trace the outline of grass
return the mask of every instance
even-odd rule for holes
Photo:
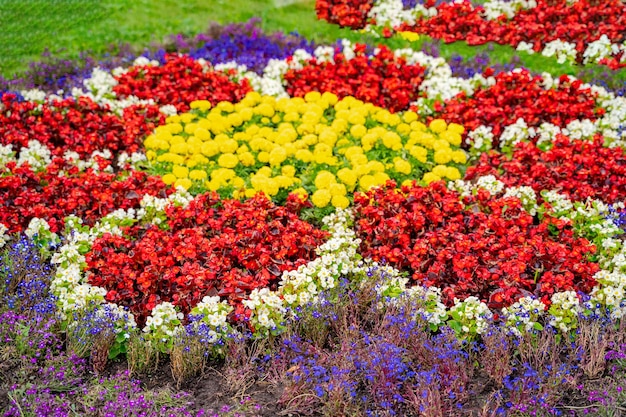
[[[275,7],[272,0],[105,0],[0,0],[0,51],[0,74],[9,77],[26,69],[30,61],[37,60],[47,48],[56,56],[73,59],[82,51],[90,51],[98,55],[105,53],[107,46],[114,43],[130,43],[136,46],[146,46],[152,41],[161,41],[169,35],[178,33],[195,34],[204,30],[212,20],[221,23],[242,22],[256,16],[263,18],[263,29],[272,31],[281,30],[287,32],[295,31],[309,38],[321,41],[329,41],[342,37],[355,37],[350,31],[316,20],[313,0],[302,1],[283,7]]]

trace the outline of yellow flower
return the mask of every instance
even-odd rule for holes
[[[183,166],[175,165],[174,167],[173,165],[172,173],[178,178],[187,178],[189,173],[189,169],[188,168]]]
[[[333,130],[329,129],[325,129],[319,134],[318,139],[321,145],[322,144],[326,145],[332,149],[334,146],[337,140],[337,135]]]
[[[447,167],[447,169],[445,175],[448,179],[453,180],[457,180],[461,178],[461,174],[459,170],[455,167]]]
[[[191,170],[193,171],[189,172],[189,178],[195,180],[204,180],[207,178],[207,174],[205,171],[201,170]]]
[[[362,177],[370,173],[370,167],[367,165],[355,165],[353,170],[357,176],[358,177]]]
[[[274,109],[270,104],[266,103],[261,103],[255,108],[255,112],[260,115],[267,117],[273,117],[275,113]],[[269,121],[269,119],[265,123],[266,125]]]
[[[318,189],[327,189],[329,188],[331,184],[336,183],[336,181],[335,177],[331,172],[323,170],[318,173],[315,179],[315,187]]]
[[[395,132],[391,131],[389,131],[384,134],[382,138],[384,146],[388,148],[396,151],[401,149],[402,148],[402,144],[400,136]]]
[[[344,184],[338,183],[332,183],[334,184],[330,184],[329,190],[332,196],[342,196],[346,194],[346,188]]]
[[[238,142],[232,139],[226,139],[226,140],[220,142],[219,148],[221,153],[235,153],[239,147]]]
[[[284,175],[288,177],[294,177],[296,172],[296,168],[291,165],[286,165],[282,167],[281,170],[282,175]]]
[[[400,158],[396,158],[394,161],[394,169],[398,172],[402,174],[407,174],[407,175],[411,173],[412,169],[411,163],[407,161]]]
[[[170,173],[163,175],[162,180],[166,185],[170,185],[174,183],[177,179],[176,176]]]
[[[194,136],[203,141],[210,140],[212,136],[210,132],[206,129],[201,127],[197,127],[194,132]]]
[[[233,168],[237,166],[239,161],[239,160],[236,155],[235,155],[231,153],[226,153],[219,156],[218,161],[218,165],[225,168]]]
[[[188,147],[187,143],[183,142],[181,143],[176,143],[171,146],[170,151],[170,152],[181,155],[186,155],[187,153]]]
[[[379,161],[370,161],[367,163],[368,169],[369,167],[370,172],[384,172],[385,170],[385,165]]]
[[[367,132],[367,128],[364,125],[360,124],[356,124],[358,125],[353,125],[350,129],[350,133],[354,138],[359,139],[364,136]]]
[[[308,197],[308,193],[307,192],[304,188],[300,187],[295,189],[294,190],[290,192],[299,196],[304,199],[305,199]]]
[[[243,178],[236,176],[238,177],[234,177],[231,181],[234,187],[241,189],[245,186],[245,181]]]
[[[186,190],[187,190],[192,186],[192,182],[190,179],[186,178],[180,178],[178,179],[177,179],[175,183],[174,182],[175,187],[181,186],[182,187]]]
[[[439,150],[435,151],[434,156],[434,162],[438,164],[445,164],[451,161],[452,159],[452,152],[448,149],[441,149],[443,150]]]
[[[448,167],[444,165],[437,165],[432,169],[432,173],[441,178],[445,177],[448,171]]]
[[[459,149],[452,152],[452,160],[456,163],[465,164],[467,161],[467,157],[466,153],[462,150]]]
[[[373,175],[376,185],[381,185],[387,182],[390,178],[388,174],[384,172],[378,172]]]
[[[281,165],[283,161],[287,158],[287,154],[284,148],[282,147],[275,147],[269,154],[268,162],[269,162],[271,166],[277,166]]]
[[[257,157],[258,160],[263,163],[268,163],[270,158],[270,154],[267,152],[263,151],[258,154]]]
[[[342,168],[337,172],[337,176],[341,182],[348,186],[349,188],[353,188],[355,185],[357,180],[357,176],[354,171],[348,168]]]
[[[361,190],[366,191],[377,184],[375,177],[371,175],[365,175],[360,178],[359,183]]]
[[[312,195],[311,199],[312,203],[317,207],[322,208],[327,206],[330,202],[332,197],[330,192],[326,189],[320,189],[316,191]]]
[[[333,93],[329,92],[324,92],[322,95],[322,100],[326,101],[329,105],[333,105],[334,106],[338,101],[338,96]]]
[[[192,101],[190,104],[190,108],[193,109],[198,109],[203,111],[207,111],[211,108],[211,104],[209,101],[205,100],[195,100],[197,101]]]
[[[166,125],[170,133],[175,134],[179,133],[183,131],[182,125],[179,123],[171,123],[167,125]]]
[[[331,201],[332,206],[337,207],[335,208],[340,208],[344,209],[348,207],[350,203],[350,201],[346,196],[342,195],[334,195],[332,198],[332,203]]]
[[[460,146],[462,141],[462,138],[460,134],[451,130],[445,130],[447,131],[441,133],[439,136],[440,138],[445,140],[450,144],[456,146]]]
[[[319,101],[322,97],[321,93],[317,91],[312,91],[305,94],[304,98],[306,102],[313,103]]]
[[[354,154],[354,155],[349,158],[348,158],[350,162],[353,166],[360,165],[364,165],[368,163],[369,162],[367,156],[363,154]]]
[[[436,119],[432,121],[431,121],[429,125],[429,129],[434,132],[439,133],[446,131],[447,127],[447,123],[442,119]]]
[[[242,165],[247,167],[250,166],[254,165],[256,162],[255,158],[253,154],[249,152],[245,152],[239,155],[238,156],[240,161]]]
[[[403,115],[403,117],[402,117],[405,123],[409,123],[409,124],[415,121],[417,121],[418,117],[417,113],[416,113],[412,111],[406,111]]]
[[[462,135],[465,131],[465,130],[464,126],[461,125],[456,123],[452,123],[448,125],[448,130],[459,134],[460,135]]]
[[[429,184],[433,182],[441,180],[441,178],[435,174],[431,172],[426,172],[428,173],[425,173],[422,179],[426,184]]]
[[[208,157],[216,156],[219,152],[219,146],[213,141],[207,141],[202,144],[201,149],[200,149],[202,154]]]
[[[313,153],[307,149],[301,149],[296,152],[295,157],[299,160],[300,160],[306,163],[310,162],[313,158]]]
[[[399,34],[402,38],[410,42],[414,42],[418,40],[419,40],[420,36],[419,34],[414,32],[408,31],[400,31]]]

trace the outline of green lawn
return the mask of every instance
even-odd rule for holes
[[[0,0],[0,73],[6,77],[25,69],[30,61],[38,59],[47,47],[57,56],[74,57],[81,51],[88,50],[102,54],[110,43],[127,42],[137,46],[147,45],[152,41],[160,41],[170,34],[180,33],[193,34],[201,32],[213,21],[222,23],[241,22],[256,16],[263,18],[263,28],[269,30],[296,31],[310,38],[326,42],[339,37],[353,36],[350,32],[316,20],[313,0],[308,0],[277,9],[271,0],[68,0]]]
[[[313,0],[301,0],[285,7],[276,7],[274,0],[9,0],[0,0],[0,74],[9,77],[27,68],[29,61],[38,60],[47,47],[56,56],[72,58],[77,56],[81,51],[90,51],[98,55],[106,51],[108,45],[116,43],[130,43],[139,47],[148,45],[152,41],[161,41],[168,35],[177,33],[196,34],[206,29],[210,22],[230,23],[246,21],[253,17],[261,17],[263,29],[270,31],[280,30],[286,32],[296,31],[310,39],[329,42],[343,36],[355,40],[363,36],[359,33],[339,28],[316,19]],[[578,69],[566,64],[562,65],[539,55],[531,56],[521,54],[523,64],[537,72],[546,71],[555,75],[576,73]],[[488,46],[470,47],[464,41],[442,46],[441,54],[446,57],[456,53],[469,57],[486,50]],[[509,62],[515,53],[512,47],[495,45],[494,49],[489,52],[491,57],[502,63]],[[407,43],[402,40],[394,39],[384,41],[399,46]],[[620,79],[626,79],[626,70],[621,70],[614,75]]]

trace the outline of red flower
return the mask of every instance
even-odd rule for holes
[[[219,295],[229,300],[232,305],[241,310],[240,303],[253,289],[263,287],[275,288],[282,272],[294,269],[315,257],[315,249],[327,237],[326,233],[299,219],[296,212],[284,207],[276,206],[267,198],[259,196],[244,202],[236,200],[220,200],[216,194],[204,194],[193,200],[187,208],[173,207],[168,208],[169,230],[162,230],[154,226],[137,225],[128,229],[124,237],[105,235],[93,244],[91,252],[86,255],[90,284],[108,289],[107,300],[128,306],[142,324],[155,303],[168,301],[178,306],[186,315],[205,295]]]
[[[88,158],[93,151],[108,149],[115,155],[121,152],[131,153],[140,150],[143,138],[157,126],[164,123],[165,117],[156,106],[132,106],[125,109],[121,117],[110,111],[107,106],[100,106],[87,97],[71,98],[39,105],[33,102],[16,102],[11,94],[4,94],[0,108],[0,145],[12,144],[15,152],[28,145],[29,140],[36,140],[48,147],[54,156],[63,156],[66,151],[77,152],[81,158]]]
[[[600,137],[592,141],[572,140],[560,135],[555,139],[553,148],[545,152],[541,151],[536,145],[529,143],[519,143],[511,158],[496,152],[481,155],[477,166],[469,167],[466,173],[467,180],[490,174],[494,175],[508,186],[530,186],[538,193],[542,190],[554,190],[567,195],[575,201],[582,201],[589,197],[611,203],[626,200],[626,157],[622,148],[605,148]]]
[[[589,262],[586,256],[595,252],[595,247],[586,240],[574,237],[571,227],[547,215],[541,222],[523,210],[518,198],[495,198],[483,190],[461,202],[458,193],[448,190],[444,182],[436,182],[427,187],[402,187],[401,192],[395,192],[395,183],[389,182],[386,186],[355,197],[355,226],[358,237],[362,239],[361,254],[410,272],[414,280],[423,285],[442,287],[445,302],[450,306],[455,298],[464,299],[473,294],[494,308],[509,305],[519,298],[530,294],[547,299],[556,291],[577,290],[589,292],[595,283],[593,275],[599,268],[597,264]],[[550,226],[559,222],[558,234],[551,232]]]
[[[118,84],[113,89],[118,96],[123,98],[132,95],[136,96],[142,99],[152,99],[160,105],[173,104],[178,111],[187,111],[191,102],[195,100],[209,100],[213,105],[221,101],[238,102],[252,89],[245,78],[238,84],[230,80],[227,72],[209,70],[207,72],[200,63],[185,55],[167,54],[165,57],[166,63],[160,66],[136,66],[131,68],[125,73],[117,77]]]
[[[381,46],[378,53],[370,58],[366,53],[366,46],[358,43],[355,48],[356,56],[348,61],[341,52],[336,51],[333,63],[326,62],[318,63],[316,59],[311,59],[301,70],[289,70],[285,75],[287,93],[291,96],[301,97],[310,91],[331,92],[341,98],[351,96],[387,109],[393,112],[404,110],[421,95],[417,89],[423,80],[425,68],[418,65],[408,65],[403,58],[397,58],[389,48]]]
[[[110,173],[94,172],[92,168],[80,173],[76,167],[69,167],[59,157],[44,171],[35,173],[26,165],[17,167],[13,161],[0,171],[0,222],[6,225],[11,233],[24,230],[33,217],[44,218],[50,225],[52,233],[62,230],[64,224],[63,220],[66,216],[75,215],[83,219],[85,224],[91,225],[107,214],[117,209],[138,208],[141,200],[145,194],[167,196],[174,190],[164,184],[159,177],[149,176],[142,172],[129,170],[122,176]]]
[[[478,89],[470,98],[463,92],[447,102],[440,108],[437,116],[451,122],[462,124],[468,132],[482,125],[491,127],[496,140],[493,146],[498,146],[498,139],[505,127],[523,118],[529,127],[537,127],[546,122],[564,127],[573,120],[586,119],[594,120],[603,113],[596,109],[595,94],[588,89],[583,89],[579,80],[570,83],[567,77],[561,79],[557,87],[547,90],[541,85],[543,81],[540,76],[532,76],[526,69],[518,72],[504,73],[497,75],[495,85]]]

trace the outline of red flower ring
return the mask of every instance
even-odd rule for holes
[[[464,125],[467,131],[471,131],[482,125],[491,127],[496,140],[493,146],[498,146],[498,139],[505,127],[514,123],[518,118],[523,118],[529,127],[537,127],[546,122],[563,127],[573,120],[586,119],[594,120],[604,114],[604,109],[596,108],[595,95],[588,89],[581,88],[582,82],[578,80],[570,82],[567,76],[561,77],[558,87],[546,90],[541,84],[543,79],[539,76],[531,76],[527,69],[519,72],[503,73],[496,76],[496,85],[479,89],[469,98],[464,92],[441,105],[436,105],[437,117]]]
[[[116,78],[118,84],[112,89],[119,97],[124,98],[133,95],[141,99],[152,99],[160,105],[173,104],[180,113],[189,110],[189,103],[196,100],[209,100],[213,105],[221,101],[238,102],[251,90],[248,80],[244,79],[238,84],[230,80],[228,72],[216,71],[206,71],[200,63],[185,55],[167,54],[165,64],[158,66],[135,66]]]
[[[374,0],[317,0],[316,5],[317,18],[340,25],[342,27],[349,27],[353,29],[360,29],[364,27],[366,23],[367,15],[374,4]]]
[[[522,296],[533,295],[549,306],[552,293],[571,290],[589,292],[595,284],[593,276],[599,269],[598,265],[587,260],[587,255],[593,254],[597,248],[585,239],[574,237],[572,228],[563,221],[546,215],[541,221],[525,212],[518,198],[494,198],[486,190],[480,190],[476,196],[468,197],[461,201],[457,192],[448,190],[444,182],[437,182],[425,187],[415,185],[396,191],[394,183],[390,182],[386,186],[355,197],[355,226],[358,237],[362,239],[361,254],[410,272],[413,280],[424,285],[442,287],[444,303],[451,306],[455,298],[464,299],[473,295],[488,303],[492,309],[509,305]]]
[[[508,186],[530,186],[538,193],[543,190],[554,190],[567,195],[573,200],[582,201],[589,197],[611,203],[626,200],[626,156],[622,148],[605,148],[600,137],[592,141],[571,140],[559,134],[555,141],[553,148],[545,152],[532,143],[518,143],[511,158],[494,151],[482,155],[477,165],[468,168],[465,179],[469,180],[486,175],[494,175]]]
[[[81,158],[88,158],[93,151],[108,149],[114,154],[122,152],[132,153],[140,150],[143,138],[157,126],[165,122],[165,117],[156,106],[133,105],[125,109],[121,117],[110,111],[107,106],[101,106],[86,97],[70,98],[40,105],[34,102],[17,102],[12,94],[4,94],[0,108],[0,144],[5,145],[12,144],[15,152],[28,145],[29,140],[37,140],[50,149],[53,156],[62,156],[67,151],[77,152]]]
[[[127,172],[122,176],[100,172],[94,172],[92,168],[80,173],[77,167],[68,167],[61,158],[57,158],[42,172],[33,172],[28,165],[16,166],[15,162],[11,162],[4,168],[0,168],[0,222],[6,225],[10,233],[22,231],[27,227],[31,219],[37,217],[47,221],[53,233],[63,230],[65,216],[75,215],[83,219],[85,225],[92,225],[107,214],[117,209],[138,208],[141,200],[145,194],[165,197],[174,191],[165,185],[159,177],[149,176],[143,172],[133,171]]]
[[[614,43],[624,42],[626,30],[626,8],[621,0],[579,0],[570,5],[567,1],[537,0],[537,6],[531,9],[521,10],[510,19],[502,17],[491,21],[482,16],[484,10],[483,6],[474,6],[469,1],[457,3],[443,3],[437,7],[437,15],[427,19],[420,19],[413,23],[405,23],[395,29],[399,31],[411,31],[424,34],[450,42],[465,40],[472,46],[492,42],[516,46],[522,42],[533,43],[535,51],[541,51],[550,41],[559,40],[573,43],[578,53],[578,58],[582,63],[582,56],[588,44],[599,39],[604,34]]]
[[[418,88],[423,80],[425,68],[418,65],[408,65],[404,59],[396,57],[392,50],[384,46],[380,47],[379,53],[371,57],[366,54],[366,45],[358,43],[355,47],[356,56],[348,61],[343,54],[336,51],[334,58],[334,63],[325,62],[319,63],[316,59],[312,59],[300,70],[290,70],[283,76],[287,84],[286,91],[291,96],[301,97],[310,91],[331,92],[341,98],[352,96],[363,101],[368,102],[395,112],[407,109],[411,102],[415,101],[420,95]]]
[[[136,225],[126,229],[124,237],[105,235],[96,240],[86,257],[91,285],[106,288],[108,301],[129,307],[141,326],[156,304],[170,302],[178,306],[185,315],[206,295],[218,295],[227,299],[235,308],[235,318],[244,318],[244,308],[241,302],[254,288],[268,287],[275,289],[282,272],[295,269],[315,257],[315,249],[328,237],[327,233],[298,218],[299,204],[294,204],[292,196],[286,207],[277,206],[261,195],[242,202],[235,200],[221,200],[215,193],[198,196],[186,208],[170,207],[167,211],[169,230],[163,230],[153,225]]]

